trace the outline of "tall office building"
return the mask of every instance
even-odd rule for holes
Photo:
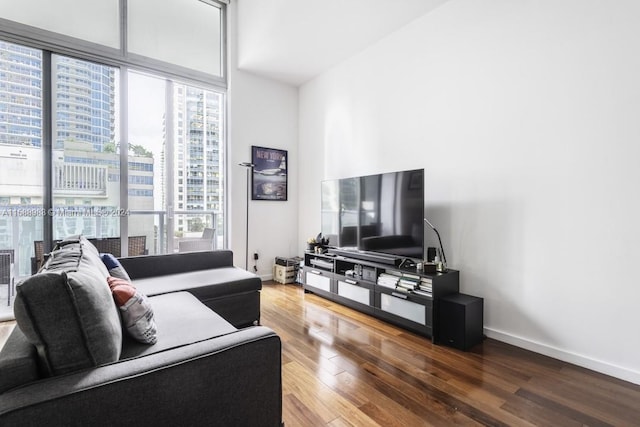
[[[86,142],[91,143],[97,152],[102,152],[105,145],[114,141],[115,127],[115,68],[57,55],[52,56],[52,66],[55,77],[53,90],[54,108],[54,131],[55,139],[54,148],[63,148],[65,141]],[[40,50],[0,41],[0,143],[42,147],[42,54]]]
[[[103,152],[106,144],[114,143],[115,137],[115,68],[72,58],[56,55],[52,56],[52,68],[55,76],[53,89],[54,109],[53,113],[54,121],[55,148],[64,148],[65,141],[86,142],[91,144],[96,152]]]
[[[219,211],[221,207],[222,187],[220,165],[219,159],[222,154],[220,141],[221,95],[200,89],[182,85],[177,85],[174,90],[177,122],[176,128],[176,175],[175,179],[176,187],[174,206],[179,210],[212,210]],[[179,218],[175,230],[186,232],[191,230],[187,219]],[[215,224],[207,225],[216,228]]]
[[[0,41],[0,143],[6,144],[41,147],[42,142],[42,51],[10,43]]]

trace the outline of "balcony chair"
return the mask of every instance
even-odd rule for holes
[[[187,252],[198,251],[213,250],[215,247],[214,241],[215,237],[215,228],[205,228],[203,231],[202,237],[194,239],[188,240],[180,240],[178,243],[178,252]]]
[[[13,250],[9,250],[12,252],[2,251],[0,253],[0,286],[7,285],[7,305],[10,306],[11,304],[11,297],[14,292],[13,274],[12,270],[13,264]]]

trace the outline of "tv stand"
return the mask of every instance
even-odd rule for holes
[[[439,301],[445,296],[459,293],[459,271],[449,269],[443,273],[418,273],[414,264],[408,264],[405,258],[392,258],[394,262],[389,262],[390,257],[378,256],[371,257],[369,253],[356,252],[330,248],[331,254],[318,254],[307,252],[304,257],[303,278],[304,290],[373,316],[414,332],[434,339],[439,329]]]
[[[373,262],[386,265],[400,266],[404,259],[401,257],[374,252],[353,250],[348,250],[336,248],[334,249],[329,249],[329,253],[332,254],[341,255],[347,258],[355,259]]]

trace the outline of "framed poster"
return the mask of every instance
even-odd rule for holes
[[[287,186],[288,182],[287,155],[287,151],[276,149],[256,146],[252,146],[252,162],[254,166],[253,170],[251,192],[253,200],[287,201]]]

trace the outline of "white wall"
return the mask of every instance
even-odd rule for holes
[[[452,0],[300,88],[300,166],[299,233],[302,239],[320,230],[320,180],[424,166],[426,174],[426,214],[441,232],[450,267],[461,270],[461,291],[485,298],[486,335],[640,384],[640,308],[640,287],[635,263],[640,257],[640,202],[637,189],[640,182],[640,127],[637,123],[640,112],[640,3],[632,0],[492,1]]]
[[[242,162],[251,162],[251,145],[288,150],[288,201],[249,201],[249,269],[253,271],[253,253],[257,252],[260,256],[257,262],[258,274],[264,279],[270,279],[275,256],[297,256],[297,189],[298,93],[297,88],[253,75],[237,69],[237,46],[235,34],[236,22],[236,2],[232,2],[228,8],[230,25],[229,44],[230,81],[229,96],[229,145],[228,162],[230,182],[229,187],[230,205],[229,209],[230,239],[230,248],[234,253],[234,265],[245,268],[245,253],[247,186],[246,169],[237,165]]]

